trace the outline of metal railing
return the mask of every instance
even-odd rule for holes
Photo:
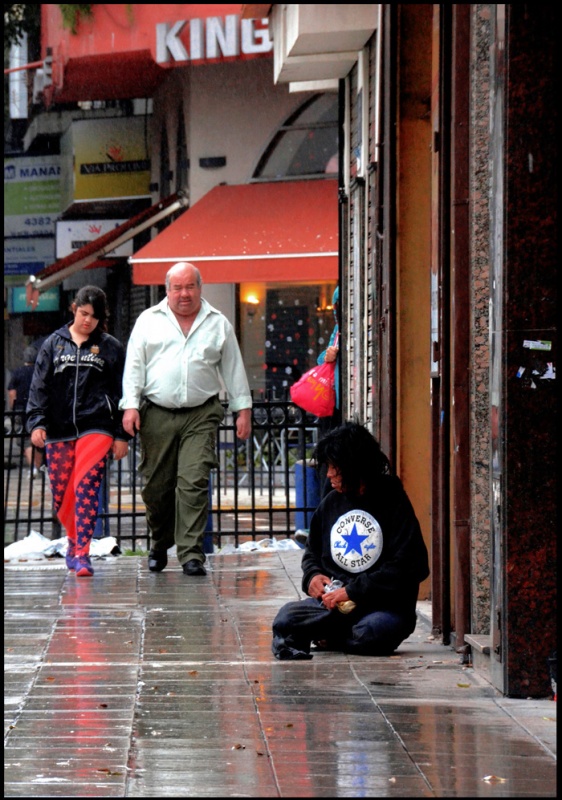
[[[316,474],[310,460],[318,436],[318,420],[287,401],[281,400],[255,400],[252,413],[252,435],[246,443],[237,439],[232,415],[227,414],[217,436],[217,468],[213,470],[209,490],[209,513],[206,539],[212,538],[218,547],[228,542],[237,546],[244,541],[273,537],[291,537],[298,528],[306,527],[319,498]],[[52,539],[65,535],[54,512],[46,467],[30,467],[24,451],[30,446],[20,415],[5,411],[4,419],[4,545],[23,538],[34,530]],[[98,523],[95,536],[114,535],[120,548],[147,549],[149,542],[142,492],[142,476],[139,470],[140,442],[135,438],[130,444],[128,456],[118,462],[110,461],[100,490]]]

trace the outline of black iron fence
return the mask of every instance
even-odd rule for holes
[[[310,460],[318,435],[318,421],[289,402],[280,400],[254,400],[252,434],[247,443],[237,439],[233,417],[228,413],[218,431],[217,444],[218,466],[212,473],[209,491],[209,512],[206,541],[207,548],[211,542],[220,547],[227,542],[237,546],[244,541],[273,537],[290,537],[300,528],[307,528],[310,517],[319,500],[318,478]],[[35,453],[23,428],[21,417],[13,412],[4,413],[4,545],[26,537],[32,529],[52,539],[65,535],[54,513],[46,467],[35,461]],[[95,537],[114,535],[120,548],[147,549],[149,543],[144,504],[142,500],[142,476],[139,470],[140,442],[136,439],[130,443],[128,457],[118,462],[110,461],[100,490],[98,523]]]

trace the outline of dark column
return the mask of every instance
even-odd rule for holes
[[[504,163],[493,168],[504,168],[503,272],[495,276],[492,301],[502,302],[502,332],[494,331],[502,343],[502,353],[492,368],[501,374],[500,381],[499,426],[501,480],[495,483],[500,507],[497,517],[502,551],[495,554],[502,567],[503,600],[498,609],[499,634],[496,655],[502,662],[505,694],[518,697],[547,695],[550,690],[547,658],[556,647],[556,382],[548,376],[557,359],[556,296],[557,233],[556,229],[557,125],[558,98],[555,85],[555,53],[558,24],[552,4],[508,4],[506,21]]]

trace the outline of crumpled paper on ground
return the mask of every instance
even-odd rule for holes
[[[268,538],[257,541],[250,541],[242,543],[237,547],[232,544],[227,544],[220,548],[215,548],[213,555],[224,555],[236,553],[253,552],[271,552],[277,550],[298,550],[302,549],[293,539],[289,538],[277,539],[271,538]]]
[[[4,547],[4,562],[31,561],[43,561],[59,554],[62,558],[66,555],[68,544],[67,536],[52,540],[47,538],[37,531],[31,530],[27,537]],[[90,546],[90,557],[100,557],[110,555],[114,549],[118,547],[116,538],[109,536],[98,539],[92,539]]]

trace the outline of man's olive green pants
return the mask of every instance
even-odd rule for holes
[[[141,420],[140,433],[142,456],[139,468],[144,479],[142,495],[146,508],[148,526],[151,537],[151,550],[163,554],[176,543],[178,560],[182,565],[190,560],[206,561],[203,544],[208,515],[208,489],[211,470],[217,466],[216,447],[217,430],[224,417],[224,408],[216,396],[198,407],[170,411],[145,401],[140,411]]]

